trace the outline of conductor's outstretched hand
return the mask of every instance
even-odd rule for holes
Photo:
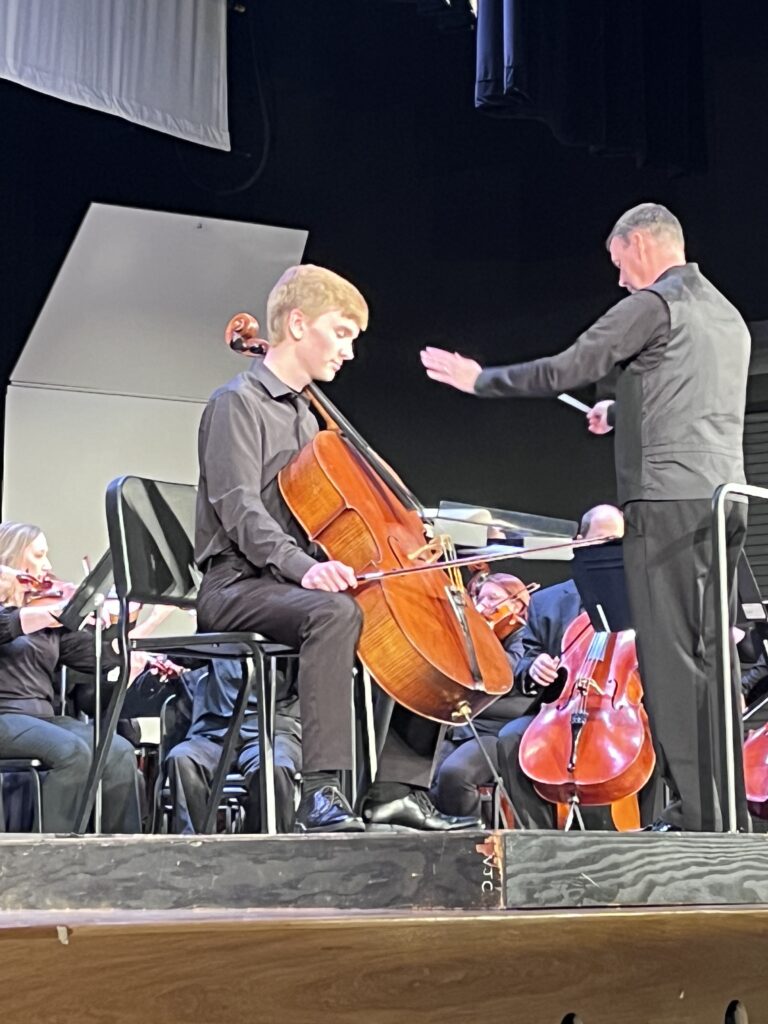
[[[427,371],[427,375],[432,379],[451,386],[466,393],[473,393],[477,379],[482,371],[482,367],[475,361],[462,356],[458,353],[436,348],[428,347],[421,351],[421,361]]]

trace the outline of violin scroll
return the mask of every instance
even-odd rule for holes
[[[249,356],[263,354],[268,347],[268,341],[259,337],[260,325],[254,316],[247,312],[241,312],[234,315],[229,321],[225,329],[224,336],[225,342],[232,351],[242,355]]]

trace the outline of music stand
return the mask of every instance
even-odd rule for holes
[[[86,620],[94,611],[98,594],[105,597],[114,584],[112,556],[107,550],[88,575],[80,584],[58,617],[63,627],[72,631],[78,631]]]
[[[618,540],[573,550],[573,578],[585,609],[595,630],[615,632],[633,628],[625,582],[622,541]]]
[[[100,613],[104,598],[114,584],[112,554],[107,550],[88,575],[81,583],[58,617],[63,627],[74,632],[81,630],[90,616],[95,614],[94,643],[95,662],[94,669],[94,706],[93,733],[94,751],[98,749],[100,736],[101,702],[102,623]],[[101,832],[102,814],[102,787],[99,781],[93,815],[94,831],[97,835]]]

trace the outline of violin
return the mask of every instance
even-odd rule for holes
[[[614,804],[636,794],[649,779],[656,762],[647,715],[642,704],[642,691],[633,630],[611,633],[594,631],[586,612],[582,612],[567,628],[563,637],[560,673],[565,682],[558,698],[543,705],[521,740],[519,755],[520,765],[541,797],[554,803],[596,805]]]
[[[527,605],[521,597],[515,597],[501,603],[492,611],[482,613],[491,628],[499,640],[503,642],[520,629],[525,623],[527,619]],[[523,588],[523,593],[530,593],[527,589]]]
[[[18,571],[14,573],[16,580],[23,588],[22,607],[43,607],[60,603],[70,599],[77,589],[76,584],[60,580],[48,574],[42,577],[36,577],[26,572]]]
[[[530,597],[539,587],[539,583],[524,584],[518,577],[504,573],[488,574],[483,574],[479,587],[471,587],[476,578],[470,581],[469,590],[476,606],[493,630],[498,639],[502,642],[519,630],[527,620]],[[489,582],[507,593],[507,597],[495,604],[481,598],[482,590]]]

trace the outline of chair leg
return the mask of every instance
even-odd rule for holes
[[[204,834],[212,834],[216,828],[218,808],[223,794],[226,778],[235,753],[247,704],[254,685],[256,685],[260,708],[265,689],[263,652],[256,648],[252,657],[242,661],[242,679],[240,688],[234,704],[230,723],[224,738],[221,756],[213,777],[211,791],[202,830]]]
[[[258,697],[259,767],[259,784],[261,829],[262,833],[273,835],[277,832],[274,766],[274,754],[275,704],[277,684],[277,660],[274,656],[270,660],[268,694],[262,673],[261,686]]]
[[[354,692],[356,729],[360,750],[355,759],[357,769],[352,781],[354,789],[351,798],[353,806],[357,805],[358,795],[366,793],[377,773],[378,761],[374,716],[372,679],[367,669],[361,665],[357,667]]]
[[[34,768],[31,771],[33,786],[33,799],[34,803],[32,828],[34,832],[43,833],[42,810],[42,792],[40,774],[38,770]]]

